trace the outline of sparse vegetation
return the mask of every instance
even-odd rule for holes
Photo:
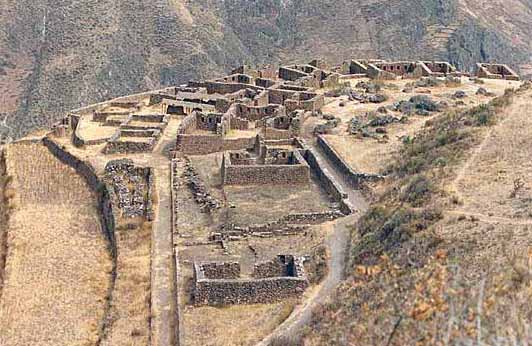
[[[513,338],[518,345],[529,337],[526,330],[532,306],[526,297],[530,295],[530,254],[509,255],[501,262],[494,258],[508,251],[499,248],[512,244],[512,237],[501,231],[500,240],[486,240],[462,235],[463,230],[478,227],[479,217],[459,217],[454,221],[448,220],[442,210],[447,202],[443,186],[453,179],[456,167],[464,161],[467,154],[487,132],[484,128],[498,124],[498,114],[511,105],[514,92],[510,90],[487,104],[463,112],[450,111],[429,121],[421,132],[404,140],[402,147],[394,161],[386,170],[389,177],[386,190],[361,218],[354,229],[348,280],[338,291],[333,303],[316,311],[312,329],[320,332],[310,332],[305,339],[305,345],[320,345],[326,342],[331,345],[362,344],[407,345],[414,344],[451,345],[461,341],[477,344],[496,345],[493,340],[499,340],[501,345]],[[499,236],[492,224],[486,237]],[[492,252],[483,248],[489,243],[500,249]],[[477,239],[480,248],[466,243],[472,239]],[[521,184],[515,182],[513,191],[522,189]],[[455,205],[462,204],[457,196],[453,196],[456,200]],[[453,229],[447,233],[438,227]]]
[[[40,143],[19,143],[8,146],[6,155],[7,173],[12,176],[10,199],[16,202],[17,206],[11,213],[8,224],[1,225],[9,227],[7,246],[9,250],[6,266],[6,281],[0,302],[0,345],[41,344],[44,339],[51,344],[64,345],[95,344],[101,335],[101,325],[106,316],[106,304],[111,277],[112,263],[105,238],[101,229],[96,204],[96,198],[83,179],[72,169],[60,162]],[[57,330],[68,330],[68,333],[58,333]]]

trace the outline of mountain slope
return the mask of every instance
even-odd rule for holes
[[[148,2],[139,0],[60,0],[0,0],[0,134],[18,137],[31,129],[48,125],[69,109],[115,96],[216,75],[241,63],[281,62],[321,56],[334,63],[350,57],[379,57],[400,59],[437,58],[449,60],[468,70],[478,60],[496,60],[508,62],[517,67],[529,63],[532,47],[528,39],[532,30],[532,4],[530,0],[484,0],[482,6],[471,0],[423,0],[357,0],[264,0],[260,1],[242,0],[156,0]]]

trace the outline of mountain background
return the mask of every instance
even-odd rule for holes
[[[464,70],[470,70],[478,61],[496,61],[510,64],[524,75],[531,74],[532,38],[532,0],[217,0],[0,0],[0,134],[4,138],[17,138],[36,128],[48,126],[70,109],[122,95],[219,75],[240,64],[281,63],[321,57],[333,64],[349,58],[431,59],[448,60]]]

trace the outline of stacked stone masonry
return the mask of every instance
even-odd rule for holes
[[[195,305],[211,305],[218,306],[238,304],[247,304],[270,303],[302,295],[309,284],[303,266],[303,258],[282,255],[270,262],[256,264],[252,278],[239,278],[239,263],[194,263],[194,288],[193,292]]]

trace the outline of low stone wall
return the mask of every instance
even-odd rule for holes
[[[324,137],[320,135],[317,140],[318,144],[325,154],[333,164],[337,167],[338,171],[342,174],[347,182],[354,188],[358,188],[360,184],[365,181],[374,181],[383,179],[384,177],[380,175],[372,174],[358,173],[354,172],[351,168],[345,161],[327,141]]]
[[[156,145],[159,138],[149,137],[145,139],[147,140],[142,142],[132,141],[114,140],[108,141],[103,151],[104,154],[129,153],[139,153],[152,152]]]
[[[265,127],[261,129],[261,133],[265,140],[288,140],[294,137],[294,133],[290,130],[282,130],[276,129],[269,127]]]
[[[214,210],[218,209],[222,206],[222,202],[213,197],[209,190],[207,186],[203,181],[200,176],[187,158],[186,159],[186,164],[184,174],[186,181],[187,185],[191,191],[194,197],[195,201],[199,204],[202,211],[209,213]]]
[[[290,165],[232,165],[228,155],[224,155],[223,159],[221,172],[224,185],[258,185],[281,184],[289,185],[308,184],[310,180],[310,168],[298,152],[293,152],[298,163]]]
[[[273,269],[264,267],[264,270],[259,270],[256,274],[257,278],[247,279],[210,279],[206,277],[203,269],[207,264],[194,263],[194,288],[193,292],[195,305],[210,305],[219,306],[237,304],[245,304],[274,303],[288,298],[300,296],[309,285],[303,266],[303,259],[290,256],[279,256],[293,262],[285,264],[288,268],[285,276],[277,276],[273,277]],[[259,278],[261,274],[272,277]]]
[[[303,213],[293,214],[289,214],[281,218],[279,222],[283,223],[292,224],[303,224],[307,225],[316,224],[320,224],[325,222],[332,221],[345,215],[341,212],[337,211],[328,211],[326,212]]]
[[[204,155],[216,152],[223,151],[223,143],[224,141],[222,135],[202,135],[180,134],[177,138],[177,142],[176,149],[182,153],[188,155]]]

